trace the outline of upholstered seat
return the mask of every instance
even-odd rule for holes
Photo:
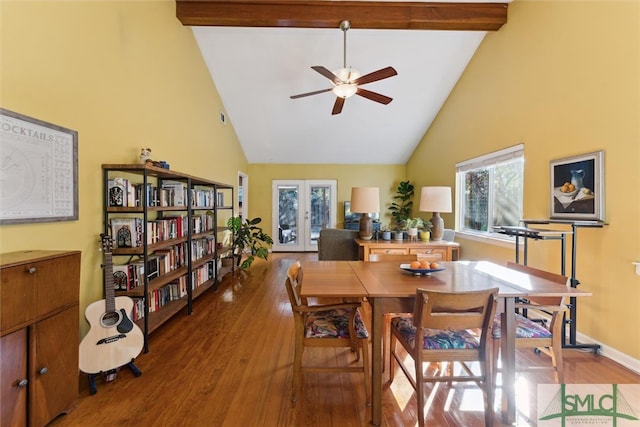
[[[309,312],[305,320],[305,338],[344,338],[348,339],[350,335],[349,326],[350,315],[353,309],[336,309],[332,310]],[[354,327],[357,339],[368,339],[368,332],[361,318],[359,310],[355,312]]]

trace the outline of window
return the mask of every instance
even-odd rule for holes
[[[523,208],[523,179],[524,157],[523,144],[512,147],[456,164],[457,186],[457,212],[458,230],[464,232],[477,233],[493,233],[493,226],[517,226],[522,218]]]

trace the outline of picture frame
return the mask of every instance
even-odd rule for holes
[[[78,220],[78,132],[6,109],[0,108],[0,151],[2,155],[0,159],[0,225],[9,224],[48,222]]]
[[[550,161],[550,219],[587,220],[605,221],[605,213],[604,155],[603,150],[554,160]]]

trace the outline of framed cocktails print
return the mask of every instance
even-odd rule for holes
[[[4,109],[0,109],[0,224],[7,224],[78,220],[78,132]]]
[[[582,220],[593,220],[604,221],[605,215],[604,180],[604,150],[550,161],[550,218],[555,219]]]

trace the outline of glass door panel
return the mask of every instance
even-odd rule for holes
[[[273,251],[317,251],[317,242],[321,228],[335,227],[336,221],[336,181],[306,181],[302,180],[284,181],[275,180],[273,184],[273,231],[274,240]]]

